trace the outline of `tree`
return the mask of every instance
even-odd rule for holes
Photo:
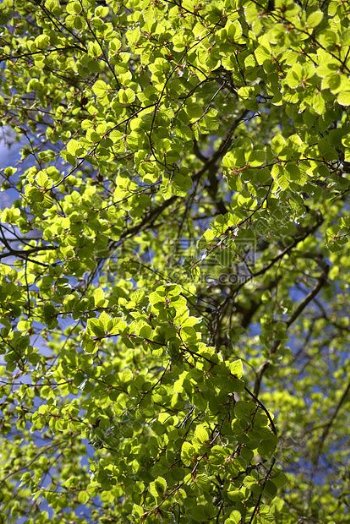
[[[349,336],[348,295],[350,278],[349,209],[350,2],[346,0],[249,0],[106,0],[3,0],[0,5],[1,33],[0,103],[5,142],[10,131],[19,139],[20,160],[2,170],[2,188],[13,202],[1,210],[1,438],[0,485],[3,523],[123,522],[324,523],[350,523],[349,500]]]

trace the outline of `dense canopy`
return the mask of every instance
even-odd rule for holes
[[[19,148],[19,160],[1,170],[0,253],[0,395],[1,399],[0,518],[7,523],[211,523],[350,524],[349,351],[350,218],[349,213],[350,174],[350,0],[20,0],[3,0],[0,5],[0,102],[3,143]]]

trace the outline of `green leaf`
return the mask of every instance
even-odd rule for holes
[[[105,295],[102,289],[100,288],[96,288],[98,289],[95,289],[93,294],[95,307],[98,307],[96,308],[103,306],[105,302]]]
[[[85,152],[85,148],[82,142],[79,142],[79,141],[75,139],[71,139],[67,144],[67,150],[69,154],[76,158],[82,156]]]
[[[189,466],[194,458],[195,454],[195,450],[194,446],[190,444],[191,443],[185,441],[182,446],[181,449],[181,459],[182,461],[185,465]]]
[[[290,524],[310,518],[313,522],[343,524],[350,512],[346,503],[349,413],[346,407],[350,366],[348,361],[350,261],[349,17],[349,1],[316,2],[212,0],[100,2],[93,0],[3,0],[0,4],[1,38],[0,106],[2,117],[1,147],[0,274],[1,505],[5,522],[138,522],[245,522]],[[314,475],[315,465],[332,465]],[[325,437],[325,424],[334,421]]]
[[[312,28],[314,28],[320,24],[323,18],[323,12],[320,10],[316,10],[307,17],[307,22],[306,20],[307,27]]]
[[[163,496],[164,496],[165,493],[167,488],[167,484],[166,480],[162,477],[158,476],[154,481],[150,483],[149,487],[149,491],[150,493],[156,500]]]
[[[134,92],[131,88],[128,88],[124,89],[120,89],[118,93],[118,97],[120,102],[123,104],[130,104],[134,102],[136,97],[135,93]]]
[[[337,97],[337,102],[340,104],[344,106],[349,106],[350,104],[350,90],[348,91],[340,92]]]
[[[70,14],[75,15],[79,14],[82,10],[82,8],[81,4],[77,1],[73,0],[75,1],[69,1],[66,7],[67,12]]]
[[[241,359],[228,363],[228,366],[230,370],[230,372],[238,378],[241,378],[243,375],[243,365]]]
[[[209,441],[209,434],[207,429],[204,425],[200,424],[201,425],[197,425],[195,430],[194,435],[195,440],[196,440],[201,443],[204,443]]]
[[[101,324],[99,319],[91,318],[87,320],[87,333],[94,335],[99,338],[104,336],[105,335],[105,331],[102,325]]]
[[[230,514],[228,518],[224,521],[225,523],[226,524],[239,524],[241,521],[241,517],[242,519],[241,513],[237,510],[233,510]]]
[[[107,95],[110,89],[110,88],[107,83],[102,80],[97,80],[92,87],[92,89],[94,93],[98,98],[102,98]]]

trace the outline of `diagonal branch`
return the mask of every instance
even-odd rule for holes
[[[229,129],[226,135],[221,142],[220,145],[210,158],[205,161],[203,167],[192,176],[192,182],[198,182],[201,177],[210,170],[212,174],[215,174],[219,168],[218,163],[230,148],[232,144],[233,134],[237,127],[245,118],[250,111],[246,110],[234,120]],[[118,246],[121,241],[134,235],[145,229],[147,227],[153,224],[157,217],[166,209],[181,197],[174,195],[160,204],[160,205],[153,209],[138,223],[123,232],[118,241],[111,243],[111,247],[114,248]]]
[[[342,395],[337,404],[332,416],[329,421],[324,428],[320,439],[319,444],[317,455],[315,462],[317,464],[320,456],[322,452],[325,442],[334,423],[342,407],[346,401],[350,393],[350,381],[344,390]]]
[[[317,284],[314,289],[310,291],[310,292],[301,303],[300,303],[291,316],[286,322],[287,329],[298,319],[308,305],[317,295],[322,288],[326,283],[329,270],[329,266],[327,264],[319,277]],[[254,393],[257,397],[260,391],[262,380],[267,370],[271,365],[271,360],[266,360],[262,365],[258,371],[257,374],[254,387]],[[272,357],[277,351],[281,343],[281,339],[277,339],[274,343],[270,351],[270,357]]]

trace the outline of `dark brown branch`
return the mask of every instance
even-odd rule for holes
[[[242,122],[249,112],[247,109],[241,115],[234,120],[216,152],[206,161],[201,169],[192,176],[193,182],[196,182],[220,160],[232,145],[233,134],[238,125]],[[111,244],[111,247],[114,248],[119,245],[120,241],[131,236],[138,233],[146,227],[152,225],[158,216],[174,202],[180,198],[177,196],[173,196],[165,201],[157,207],[152,210],[142,219],[140,223],[133,226],[122,233],[119,240]],[[219,168],[216,165],[216,170]]]
[[[267,271],[273,266],[280,260],[290,253],[299,243],[306,239],[309,235],[314,233],[319,227],[323,222],[323,217],[320,216],[312,227],[305,230],[302,235],[295,238],[294,241],[285,248],[268,263],[268,265],[253,274],[253,277],[259,276],[263,274]]]
[[[327,264],[319,278],[316,286],[305,298],[298,306],[290,318],[286,321],[286,325],[287,329],[297,320],[311,301],[316,297],[319,292],[326,283],[329,270],[329,266]],[[262,365],[258,371],[257,374],[254,387],[254,393],[257,397],[260,391],[262,380],[267,370],[271,365],[271,360],[266,360]],[[277,351],[281,343],[281,339],[277,339],[274,343],[270,351],[270,357],[273,357]]]
[[[350,393],[350,381],[346,387],[342,395],[337,404],[332,416],[329,421],[324,428],[320,439],[318,451],[317,456],[315,461],[316,465],[318,461],[323,449],[325,442],[334,423],[342,407],[346,401],[348,396]]]

